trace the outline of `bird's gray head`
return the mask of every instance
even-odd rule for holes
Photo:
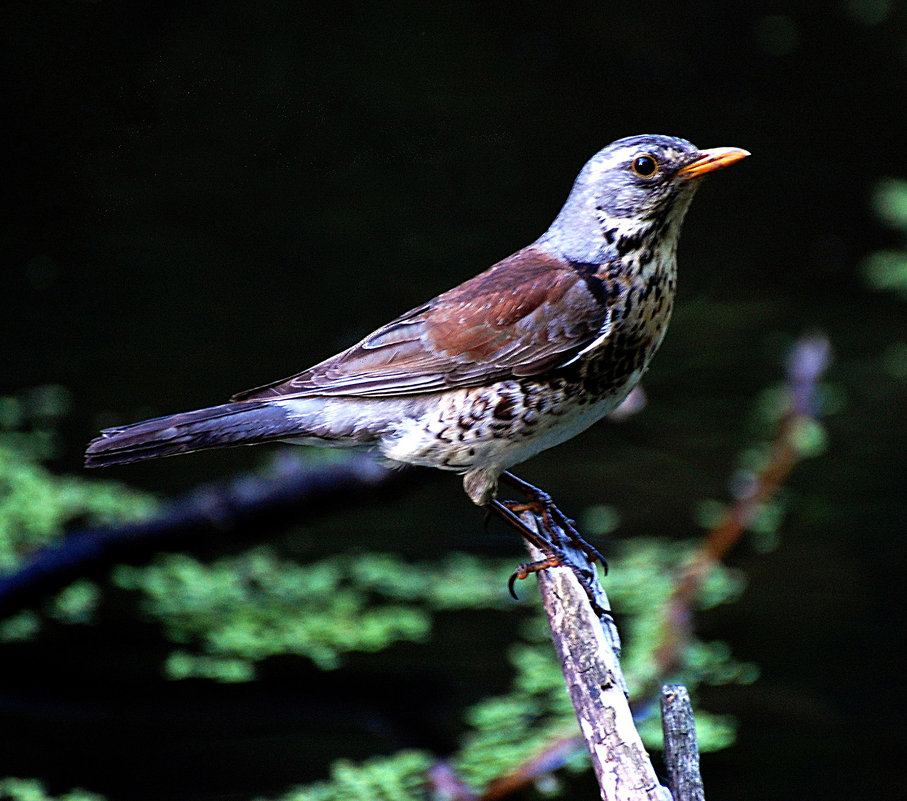
[[[736,148],[700,150],[687,140],[661,135],[640,135],[617,140],[593,156],[582,169],[562,210],[544,238],[564,255],[574,260],[601,261],[618,238],[629,238],[637,241],[655,236],[676,241],[683,218],[702,176],[727,166],[749,155],[747,151]]]

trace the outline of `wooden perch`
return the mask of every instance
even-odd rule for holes
[[[692,705],[686,688],[680,685],[666,685],[662,688],[661,699],[661,709],[664,740],[664,758],[668,773],[669,784],[674,801],[704,801],[704,792],[699,767],[699,756]]]
[[[584,590],[572,571],[565,567],[554,567],[538,572],[538,583],[565,681],[579,721],[581,732],[589,750],[603,801],[671,801],[670,792],[660,784],[633,721],[628,701],[626,685],[619,662],[620,648],[619,637],[613,619],[606,613],[600,620],[594,613]],[[585,555],[572,548],[564,547],[569,556],[580,569],[592,569]],[[595,600],[602,609],[610,610],[609,601],[597,579],[593,579]],[[532,529],[539,530],[540,521],[528,511],[520,516]],[[541,552],[529,546],[533,561],[543,558]]]
[[[692,708],[686,688],[669,684],[662,688],[662,708],[665,754],[671,792],[660,786],[633,724],[626,701],[626,687],[619,667],[620,645],[613,621],[607,614],[599,621],[572,570],[560,566],[538,572],[538,580],[558,656],[604,799],[670,799],[673,792],[674,801],[704,801]],[[710,532],[697,556],[679,580],[664,613],[663,641],[656,651],[662,677],[670,673],[681,661],[691,628],[692,600],[711,569],[740,537],[759,505],[772,498],[802,455],[796,441],[797,428],[806,420],[819,416],[818,384],[832,356],[828,340],[819,333],[801,337],[791,350],[787,363],[788,405],[780,419],[767,465],[756,475],[749,493],[739,498],[721,522]],[[584,554],[566,546],[556,531],[545,535],[565,549],[573,562],[583,570],[591,568]],[[593,596],[600,609],[611,608],[599,582],[593,579]],[[528,526],[545,534],[543,521],[526,512],[521,517]],[[539,551],[529,546],[533,561],[544,557]]]

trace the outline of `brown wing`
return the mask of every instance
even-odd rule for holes
[[[603,333],[609,319],[609,301],[600,280],[582,271],[586,265],[574,265],[531,247],[516,253],[474,278],[393,320],[349,349],[293,377],[238,394],[232,400],[266,399],[276,397],[319,395],[373,397],[419,394],[536,374],[567,362]]]

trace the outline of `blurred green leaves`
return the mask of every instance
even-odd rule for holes
[[[501,590],[500,576],[507,574],[509,562],[482,561],[463,554],[447,554],[438,565],[412,564],[394,555],[377,553],[341,554],[303,565],[281,558],[270,548],[262,547],[206,564],[184,554],[163,554],[148,568],[119,566],[112,578],[122,588],[143,593],[142,611],[161,623],[170,641],[190,647],[176,651],[166,663],[170,678],[206,677],[224,681],[246,681],[254,678],[254,664],[271,656],[292,654],[308,658],[323,670],[339,666],[342,654],[352,651],[377,651],[399,641],[424,641],[430,636],[432,611],[513,606]]]
[[[54,539],[76,521],[99,523],[143,518],[151,514],[158,505],[150,496],[114,482],[89,481],[76,477],[55,475],[41,464],[56,456],[56,431],[59,419],[68,411],[68,394],[61,387],[49,386],[35,389],[20,396],[0,398],[0,573],[15,570],[25,556]]]
[[[889,291],[896,294],[903,300],[907,300],[907,252],[892,250],[881,250],[870,255],[861,263],[866,282],[870,288],[880,291]]]
[[[69,395],[61,386],[43,386],[19,395],[0,397],[0,575],[15,571],[30,554],[50,543],[77,522],[100,523],[144,518],[159,506],[152,497],[114,482],[90,481],[78,477],[55,475],[42,464],[57,454],[57,426],[69,408]],[[49,602],[49,614],[64,622],[86,622],[99,596],[98,589],[89,581],[80,581],[65,590]],[[40,628],[40,616],[31,611],[26,611],[0,622],[0,640],[23,639],[34,635]]]
[[[282,801],[363,801],[400,801],[429,798],[427,774],[434,759],[425,752],[406,749],[390,757],[375,757],[356,764],[346,760],[339,760],[332,766],[329,780],[295,788],[281,797]]]
[[[906,237],[902,248],[881,250],[870,254],[862,261],[861,268],[866,282],[869,287],[876,290],[894,292],[901,300],[907,300],[907,180],[899,179],[886,179],[877,184],[872,203],[876,216],[890,227],[902,233]]]
[[[877,185],[873,198],[873,208],[879,218],[890,226],[903,231],[907,231],[907,180],[892,178],[880,181]]]
[[[34,779],[6,778],[0,780],[0,801],[103,801],[103,796],[77,788],[58,796],[52,796],[47,793],[41,781]]]

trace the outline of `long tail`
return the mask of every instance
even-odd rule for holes
[[[85,458],[86,467],[103,467],[186,453],[199,450],[283,439],[300,434],[300,422],[280,406],[268,403],[238,402],[148,420],[125,426],[107,429],[89,444]]]

